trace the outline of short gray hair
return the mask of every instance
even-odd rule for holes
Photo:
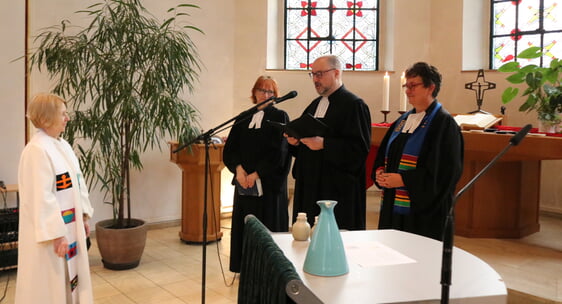
[[[331,55],[331,54],[329,55],[325,55],[318,58],[317,59],[317,60],[322,58],[326,60],[331,67],[341,71],[342,70],[342,66],[341,62],[337,56],[335,55]]]

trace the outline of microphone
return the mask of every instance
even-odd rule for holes
[[[533,126],[529,123],[510,139],[508,145],[501,151],[456,194],[453,199],[445,221],[443,235],[443,249],[442,256],[441,279],[441,304],[449,304],[449,291],[451,283],[452,271],[452,254],[454,238],[454,209],[459,198],[464,192],[474,185],[474,183],[512,147],[518,145],[527,134]]]
[[[276,97],[273,101],[273,104],[277,104],[289,99],[291,99],[297,96],[298,95],[297,91],[293,91],[295,90],[292,91],[281,97],[277,98]]]
[[[509,142],[510,142],[511,145],[516,146],[520,143],[522,139],[526,136],[532,127],[532,125],[530,124],[525,125],[520,131],[511,138]]]

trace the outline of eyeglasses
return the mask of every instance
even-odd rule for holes
[[[307,74],[311,77],[310,78],[318,77],[316,78],[322,78],[324,74],[330,71],[335,70],[335,68],[333,68],[331,69],[323,71],[311,72],[310,72]]]
[[[259,88],[255,90],[257,91],[255,92],[259,92],[264,94],[273,95],[274,93],[274,91],[270,90],[268,90]]]
[[[409,83],[411,84],[406,84],[402,85],[402,89],[403,88],[411,90],[415,89],[417,86],[422,85],[424,84],[422,83]]]

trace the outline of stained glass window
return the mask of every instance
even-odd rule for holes
[[[309,69],[311,64],[317,57],[328,54],[333,54],[339,56],[345,70],[363,70],[367,71],[378,70],[378,0],[347,1],[343,0],[319,0],[313,1],[285,0],[286,9],[285,20],[285,69],[296,70],[304,70]]]
[[[559,0],[521,0],[517,1],[493,0],[491,11],[491,58],[490,63],[492,69],[496,69],[505,63],[515,60],[515,56],[523,50],[532,46],[538,46],[543,48],[544,56],[530,61],[526,61],[526,64],[534,64],[542,66],[548,66],[553,58],[558,58],[562,57],[562,43],[561,39],[562,31],[562,6]]]

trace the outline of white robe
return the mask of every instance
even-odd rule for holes
[[[70,145],[63,139],[56,139],[39,130],[24,149],[20,158],[18,179],[20,196],[18,248],[18,263],[15,304],[39,303],[46,304],[57,304],[66,303],[68,296],[68,268],[78,276],[78,284],[74,293],[74,303],[87,304],[93,303],[93,298],[83,215],[93,216],[93,209],[88,198],[88,192],[76,157]],[[76,256],[68,260],[57,256],[54,251],[53,240],[62,236],[66,237],[70,244],[76,242]],[[74,208],[74,221],[66,225],[62,212],[70,208]],[[68,175],[73,186],[67,187]],[[71,210],[63,213],[68,220]],[[57,174],[59,187],[57,190]]]

